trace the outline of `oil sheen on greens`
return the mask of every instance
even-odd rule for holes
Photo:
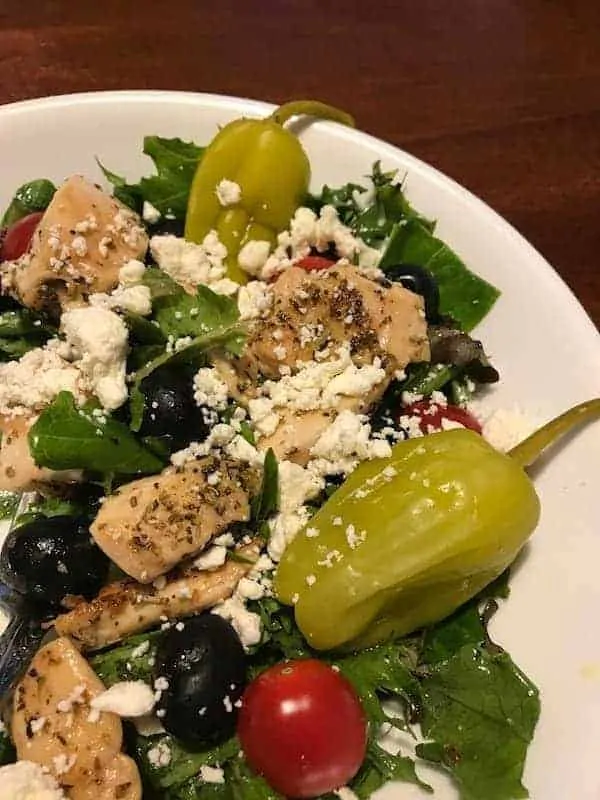
[[[539,715],[538,691],[516,666],[504,650],[489,639],[485,623],[497,605],[493,596],[506,595],[506,579],[500,579],[481,596],[461,609],[454,616],[420,634],[354,654],[328,659],[352,682],[360,697],[369,721],[369,742],[365,763],[349,787],[363,800],[391,779],[419,784],[426,793],[432,789],[419,777],[419,763],[434,763],[447,772],[458,788],[462,800],[511,800],[528,796],[521,782],[526,753]],[[254,798],[258,800],[276,800],[280,797],[246,767],[235,738],[211,750],[189,752],[168,734],[144,737],[132,733],[134,751],[147,784],[160,797],[169,800],[208,800],[212,798]],[[292,613],[271,597],[250,603],[250,608],[260,614],[264,628],[263,640],[248,657],[251,677],[285,658],[298,658],[314,656],[295,624]],[[92,665],[107,686],[122,680],[152,680],[152,663],[160,631],[134,637],[115,649],[93,656]],[[419,722],[424,737],[416,749],[416,759],[403,752],[389,753],[381,745],[380,730],[385,726],[408,730]],[[225,771],[225,784],[206,785],[195,777],[203,764],[220,765]],[[172,757],[168,766],[154,767],[146,754],[161,741],[168,745]],[[150,647],[142,657],[133,658],[134,649],[147,639]],[[401,716],[388,718],[384,709],[391,700]]]

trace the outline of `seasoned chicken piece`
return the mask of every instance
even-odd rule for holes
[[[175,619],[196,614],[228,598],[233,592],[242,577],[250,571],[259,554],[259,547],[253,543],[238,549],[239,561],[228,560],[224,565],[213,570],[200,570],[192,566],[180,570],[168,580],[162,588],[150,587],[128,580],[116,582],[103,589],[97,598],[89,602],[81,602],[71,611],[58,617],[53,624],[58,635],[68,635],[84,650],[94,650],[114,643],[135,633],[142,632],[167,619]]]
[[[148,583],[167,572],[180,561],[200,551],[211,538],[224,532],[233,523],[247,521],[250,517],[250,497],[259,488],[259,477],[257,471],[239,462],[209,457],[188,462],[179,468],[169,467],[162,474],[140,479],[121,487],[104,501],[90,529],[93,537],[101,549],[126,573],[142,583]]]
[[[82,177],[75,175],[67,180],[56,192],[33,236],[30,252],[14,262],[6,262],[0,266],[3,292],[8,291],[27,307],[56,312],[58,308],[74,301],[83,301],[91,292],[109,292],[118,284],[120,268],[130,259],[143,258],[148,247],[148,238],[137,214]]]
[[[104,691],[105,687],[68,638],[59,638],[42,647],[35,656],[27,672],[14,692],[11,731],[19,759],[33,761],[48,769],[71,800],[140,800],[142,796],[140,776],[134,762],[121,752],[122,742],[122,723],[115,714],[95,711],[90,708],[90,701]]]
[[[412,362],[429,361],[430,353],[422,298],[398,284],[382,285],[363,276],[354,266],[340,266],[321,271],[309,272],[295,267],[284,271],[273,285],[273,303],[267,316],[256,323],[249,337],[245,353],[238,363],[238,371],[253,379],[260,374],[273,379],[280,378],[282,366],[295,370],[297,361],[311,361],[317,352],[329,347],[334,351],[339,345],[349,342],[354,363],[359,364],[371,363],[378,356],[390,374]]]
[[[71,483],[81,481],[81,473],[77,471],[54,471],[49,469],[37,467],[30,454],[28,442],[28,430],[33,420],[20,416],[0,417],[0,490],[15,492],[20,492],[34,490],[41,484],[58,483]]]

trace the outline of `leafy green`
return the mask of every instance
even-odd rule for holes
[[[368,800],[376,790],[380,788],[389,781],[401,781],[418,784],[426,793],[431,793],[432,789],[429,785],[420,780],[416,773],[414,761],[410,757],[390,754],[375,743],[371,743],[368,748],[365,760],[361,769],[351,783],[352,791],[362,800]]]
[[[18,188],[10,204],[6,210],[0,222],[1,227],[9,226],[23,217],[31,213],[38,211],[44,211],[49,205],[56,190],[55,185],[50,181],[46,179],[38,179],[24,184]]]
[[[136,759],[141,766],[141,771],[150,786],[156,789],[161,789],[181,783],[197,774],[201,766],[205,765],[216,766],[237,755],[240,749],[239,742],[234,738],[228,740],[222,744],[208,749],[193,751],[187,749],[177,740],[168,734],[160,734],[149,737],[137,736],[135,740],[135,749]],[[148,751],[161,744],[167,747],[172,755],[168,766],[162,767],[154,766],[148,758]]]
[[[0,489],[0,521],[10,519],[12,519],[17,509],[19,503],[20,497],[18,494]]]
[[[184,220],[189,194],[194,175],[204,149],[190,142],[186,142],[178,138],[164,138],[156,136],[148,136],[144,138],[143,152],[151,158],[156,170],[156,174],[143,178],[136,184],[128,184],[124,178],[107,169],[98,161],[106,179],[114,186],[114,196],[136,211],[141,212],[144,200],[150,203],[164,216],[171,216],[177,219]]]
[[[5,731],[0,731],[0,766],[16,762],[16,753],[13,745]]]
[[[270,447],[265,456],[262,481],[259,493],[252,498],[252,520],[259,526],[266,521],[274,514],[278,511],[280,494],[278,463],[274,452]]]
[[[80,469],[103,474],[135,474],[154,473],[162,470],[163,462],[141,445],[125,425],[87,405],[82,410],[76,406],[73,396],[68,392],[61,392],[52,403],[41,414],[28,433],[30,451],[37,465],[59,470]]]
[[[539,714],[539,698],[537,689],[504,652],[492,652],[485,647],[466,644],[446,660],[433,665],[422,682],[423,714],[421,724],[423,734],[429,741],[417,747],[417,756],[440,764],[454,777],[460,788],[462,800],[504,800],[529,796],[522,784],[522,775],[528,746],[532,739]]]
[[[207,352],[218,347],[236,355],[241,354],[245,337],[244,329],[239,320],[239,313],[236,303],[229,298],[217,294],[204,285],[198,287],[196,296],[189,295],[169,279],[157,278],[153,274],[149,280],[154,288],[153,315],[160,331],[169,341],[190,337],[190,341],[183,347],[164,350],[137,371],[131,392],[131,428],[135,431],[140,430],[144,408],[144,395],[141,385],[143,380],[156,370],[167,365],[172,366],[191,365],[198,366],[205,361]]]
[[[21,308],[0,311],[0,362],[19,358],[30,350],[43,345],[56,331],[37,315],[26,309]]]
[[[52,497],[54,496],[43,497],[27,506],[27,510],[18,516],[17,524],[21,525],[40,517],[69,516],[86,516],[91,517],[94,513],[94,500],[98,500],[98,496],[94,497],[93,493],[87,492],[81,495],[76,495],[72,497]]]
[[[109,687],[118,682],[128,680],[143,680],[149,682],[153,671],[153,658],[155,657],[160,635],[159,630],[134,636],[129,638],[118,646],[93,655],[90,660],[90,664],[105,685]],[[134,657],[136,649],[146,641],[149,643],[148,650],[142,655]]]
[[[451,317],[466,331],[472,330],[489,312],[499,295],[499,291],[490,284],[470,271],[452,250],[417,219],[409,219],[394,226],[383,252],[379,266],[384,272],[388,268],[401,263],[418,265],[429,270],[436,280],[440,294],[440,312]]]

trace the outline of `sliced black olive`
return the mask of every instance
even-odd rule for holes
[[[435,322],[439,320],[439,306],[440,300],[439,289],[436,281],[428,270],[418,265],[400,264],[385,268],[385,277],[394,282],[398,282],[411,291],[423,297],[426,317],[429,322]]]
[[[66,595],[82,595],[87,598],[95,596],[104,582],[108,573],[110,561],[91,539],[87,520],[81,517],[65,516],[41,517],[12,530],[5,541],[0,554],[0,578],[15,591],[43,605],[57,606]]]
[[[144,412],[140,432],[141,436],[161,441],[171,450],[181,449],[192,441],[203,441],[209,433],[206,410],[199,407],[195,402],[191,376],[185,372],[169,369],[155,371],[141,382],[141,389],[145,397]]]
[[[162,635],[158,648],[155,667],[156,687],[162,691],[158,706],[163,715],[161,720],[166,730],[177,738],[193,746],[213,745],[229,738],[235,731],[239,703],[247,681],[246,657],[240,639],[230,624],[217,615],[206,613],[187,620],[181,625],[172,627]]]

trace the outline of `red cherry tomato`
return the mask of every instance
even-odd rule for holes
[[[258,773],[278,792],[289,798],[312,798],[336,789],[350,781],[358,771],[364,759],[367,740],[367,727],[365,715],[355,690],[346,678],[323,662],[311,659],[286,662],[273,667],[258,676],[246,689],[238,721],[238,735],[249,764]]]
[[[294,265],[308,271],[319,271],[327,269],[334,265],[336,262],[329,258],[322,256],[313,255],[302,258]]]
[[[9,261],[16,260],[25,253],[29,248],[33,234],[43,216],[43,212],[34,212],[20,219],[14,223],[7,229],[1,242],[0,253],[0,261]]]
[[[476,418],[463,408],[453,405],[445,405],[424,400],[412,404],[402,410],[400,414],[419,418],[419,426],[423,434],[443,430],[443,420],[447,420],[461,425],[480,434],[482,433],[482,427]]]

